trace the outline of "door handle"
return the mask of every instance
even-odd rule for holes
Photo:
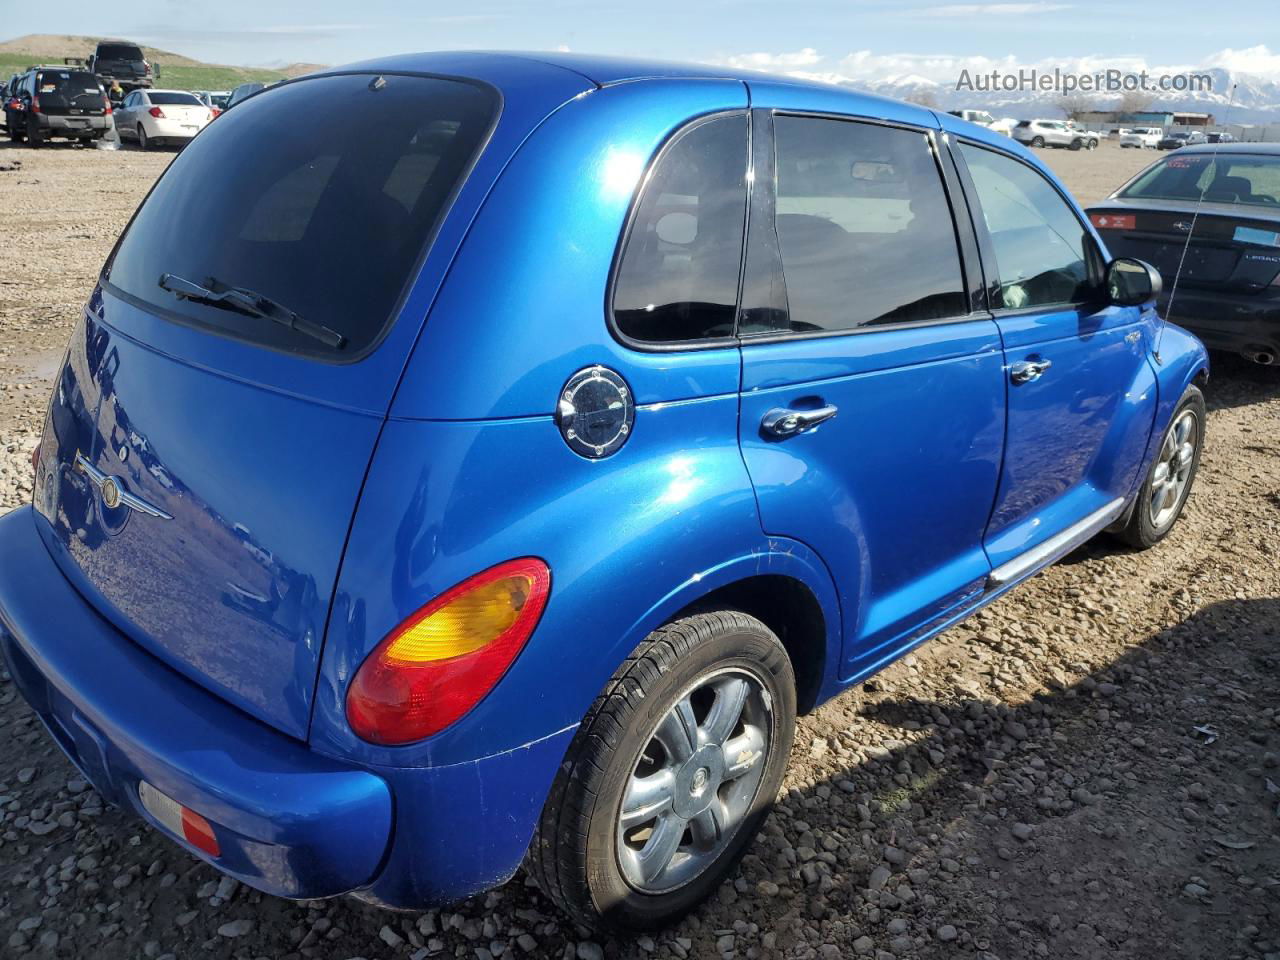
[[[1016,384],[1027,383],[1038,379],[1042,374],[1052,366],[1052,361],[1044,359],[1042,360],[1026,360],[1016,362],[1010,366],[1010,378]]]
[[[808,410],[796,410],[784,408],[774,408],[767,412],[762,421],[762,430],[769,435],[781,438],[789,437],[807,431],[837,415],[838,409],[835,405],[828,405],[816,409]]]

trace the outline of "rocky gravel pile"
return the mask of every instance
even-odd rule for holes
[[[217,873],[132,817],[106,806],[61,755],[4,675],[0,680],[0,954],[6,957],[469,958],[923,958],[1280,958],[1280,372],[1218,357],[1209,389],[1208,445],[1187,514],[1168,542],[1141,555],[1099,540],[866,684],[802,719],[783,795],[759,841],[713,902],[664,934],[598,940],[562,919],[520,873],[505,887],[461,904],[417,914],[390,914],[347,900],[293,903],[266,897]],[[0,148],[0,213],[11,243],[47,256],[0,278],[0,510],[30,499],[30,459],[53,372],[80,304],[120,227],[171,155]],[[1064,156],[1067,182],[1088,201],[1125,178],[1137,162],[1119,150]]]

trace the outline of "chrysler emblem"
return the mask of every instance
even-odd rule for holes
[[[97,488],[102,505],[108,509],[114,509],[122,506],[158,519],[171,520],[172,516],[143,499],[132,494],[125,490],[120,479],[106,474],[92,465],[85,456],[77,451],[74,463],[75,469],[86,477]]]

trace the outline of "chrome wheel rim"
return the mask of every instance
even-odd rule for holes
[[[1170,523],[1176,514],[1188,485],[1199,439],[1199,424],[1197,415],[1191,410],[1185,410],[1174,422],[1167,433],[1154,467],[1148,508],[1151,524],[1158,529]]]
[[[619,869],[630,886],[647,894],[664,893],[689,883],[719,859],[750,811],[764,775],[772,743],[773,722],[770,696],[759,679],[743,669],[726,669],[702,678],[685,692],[650,733],[633,765],[617,813],[616,844]]]

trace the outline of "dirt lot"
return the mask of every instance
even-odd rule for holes
[[[587,940],[519,876],[501,890],[448,909],[412,915],[383,913],[347,901],[288,903],[234,884],[138,822],[102,804],[57,751],[7,679],[0,683],[0,955],[46,957],[477,957],[876,957],[1280,958],[1280,395],[1280,371],[1215,357],[1207,451],[1185,517],[1169,540],[1145,555],[1096,542],[865,685],[802,720],[784,797],[761,839],[717,900],[665,935],[602,943]],[[0,511],[29,499],[29,459],[53,372],[82,300],[118,231],[171,154],[0,148],[0,215],[6,251],[0,294]],[[1153,157],[1107,145],[1092,153],[1049,152],[1047,158],[1084,203],[1099,199]]]

